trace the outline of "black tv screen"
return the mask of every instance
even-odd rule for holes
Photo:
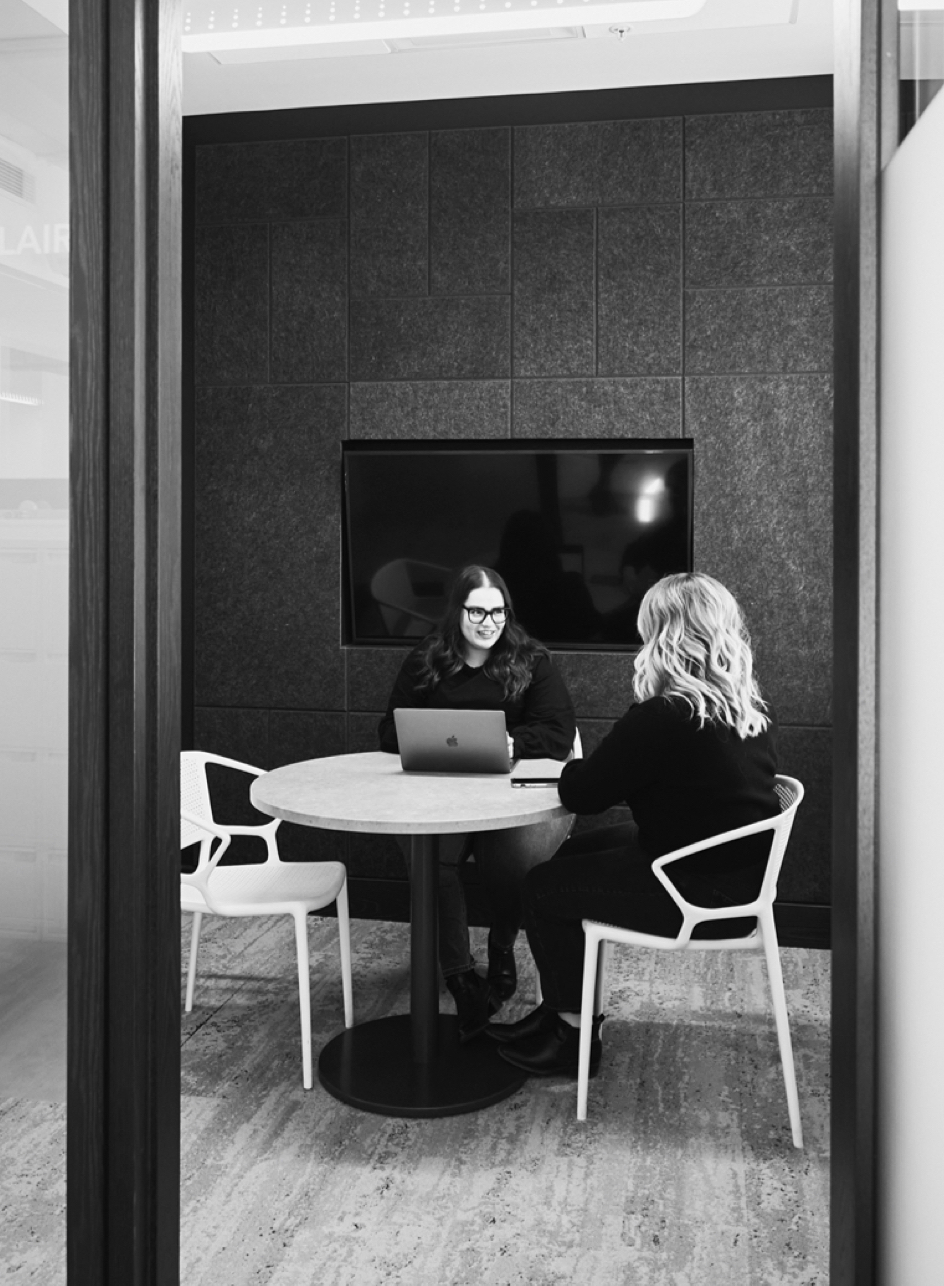
[[[553,648],[614,650],[639,646],[635,620],[644,590],[666,573],[692,569],[693,452],[691,439],[563,442],[557,441],[356,441],[343,443],[345,630],[347,643],[372,645],[401,644],[427,635],[441,617],[452,576],[470,562],[493,567],[505,577],[518,619],[532,635]]]

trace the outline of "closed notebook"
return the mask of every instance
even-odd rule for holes
[[[544,786],[551,787],[556,786],[566,762],[547,758],[541,759],[522,759],[516,762],[511,774],[511,783],[513,787],[538,786]]]
[[[393,712],[403,770],[411,772],[509,774],[511,767],[508,751],[505,717],[503,711],[459,709],[399,708]]]

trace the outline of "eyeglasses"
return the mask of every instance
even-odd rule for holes
[[[503,625],[507,617],[507,610],[504,606],[489,610],[463,605],[472,624],[481,624],[488,616],[497,627]]]

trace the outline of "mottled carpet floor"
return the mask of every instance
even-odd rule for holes
[[[380,1286],[555,1286],[573,1282],[599,1286],[824,1286],[828,1279],[829,953],[788,948],[782,952],[806,1146],[793,1149],[762,957],[750,953],[673,955],[625,948],[613,954],[601,1074],[591,1082],[588,1121],[576,1122],[574,1082],[532,1080],[508,1100],[478,1113],[429,1121],[386,1118],[357,1111],[332,1099],[320,1086],[302,1090],[292,932],[289,921],[205,921],[195,1006],[182,1025],[182,1282],[187,1286]],[[10,1097],[0,1104],[0,1280],[62,1282],[63,1105]],[[408,1009],[408,929],[405,925],[358,921],[352,925],[356,1021]],[[315,1049],[343,1026],[335,923],[311,921],[313,1030]],[[515,1018],[530,1007],[528,969],[521,992],[503,1017]]]

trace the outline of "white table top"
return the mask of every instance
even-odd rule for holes
[[[284,766],[254,780],[250,799],[260,811],[282,820],[329,829],[371,833],[434,834],[502,829],[570,815],[560,803],[556,788],[513,788],[508,775],[444,775],[403,772],[399,756],[378,751],[314,759]]]

